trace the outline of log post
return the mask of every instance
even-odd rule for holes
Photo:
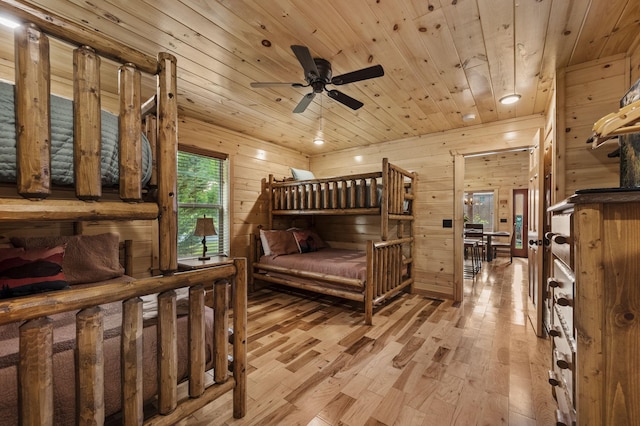
[[[242,418],[246,413],[247,399],[246,384],[247,378],[246,376],[247,354],[247,258],[237,258],[233,260],[236,267],[236,272],[233,282],[233,328],[234,332],[233,337],[233,374],[235,381],[235,386],[233,392],[233,414],[234,418]]]
[[[119,125],[119,178],[120,198],[124,201],[140,201],[142,197],[141,179],[142,163],[141,116],[141,74],[133,64],[124,64],[119,69],[119,88],[120,102]]]
[[[228,337],[228,290],[229,283],[227,279],[219,280],[214,283],[214,381],[217,383],[223,383],[227,381],[228,377],[228,349],[227,345]]]
[[[100,58],[91,47],[84,46],[74,50],[73,55],[74,87],[74,101],[73,105],[74,119],[73,125],[74,131],[74,147],[73,151],[74,165],[74,178],[76,197],[82,200],[99,200],[102,194],[101,179],[101,123]]]
[[[132,298],[123,302],[123,312],[121,342],[121,363],[122,385],[122,409],[123,425],[128,426],[141,425],[143,420],[143,359],[142,337],[143,333],[142,300],[138,298]]]
[[[82,310],[76,315],[76,347],[75,351],[76,361],[76,421],[78,425],[96,425],[103,424],[105,419],[104,390],[104,364],[103,341],[103,313],[101,307],[98,306]]]
[[[372,325],[374,292],[373,289],[376,282],[375,271],[376,263],[374,260],[374,245],[373,241],[368,241],[366,246],[367,278],[364,291],[364,305],[365,325]]]
[[[177,364],[178,360],[177,353],[177,318],[176,293],[173,289],[165,292],[160,293],[157,298],[158,304],[158,314],[157,339],[158,345],[157,349],[158,359],[158,412],[163,415],[171,413],[177,407]]]
[[[203,285],[197,285],[190,288],[189,293],[189,369],[189,396],[193,398],[199,397],[204,393],[205,387],[205,367],[206,361],[205,350],[205,291]]]
[[[53,367],[52,363],[53,347],[53,323],[51,319],[46,317],[29,321],[20,326],[19,333],[19,362],[18,369],[19,397],[19,415],[22,425],[53,425]]]
[[[177,153],[178,139],[177,130],[178,126],[177,105],[176,58],[168,53],[160,53],[158,57],[157,94],[158,108],[158,205],[160,214],[159,219],[159,269],[164,273],[172,272],[177,270],[177,170]]]
[[[51,176],[50,167],[51,134],[50,119],[50,73],[49,42],[47,36],[33,25],[25,25],[15,29],[15,69],[16,97],[15,101],[16,109],[16,169],[17,192],[25,198],[43,199],[50,195]]]

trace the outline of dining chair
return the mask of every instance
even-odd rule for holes
[[[511,232],[508,242],[498,241],[492,242],[491,248],[493,252],[493,256],[494,260],[497,256],[497,253],[501,252],[502,253],[508,253],[510,258],[509,263],[512,263],[513,257],[512,249],[513,237],[516,232]]]
[[[465,234],[464,238],[467,239],[476,240],[481,251],[483,261],[486,257],[486,241],[484,235],[484,225],[480,223],[464,223],[465,230]]]

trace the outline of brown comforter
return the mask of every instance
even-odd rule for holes
[[[273,256],[261,256],[260,263],[282,267],[290,269],[307,271],[350,278],[360,279],[364,284],[366,277],[366,251],[329,248],[324,248],[315,252]]]
[[[75,424],[75,371],[74,367],[75,311],[51,316],[54,321],[53,376],[54,398],[54,425],[64,425]],[[119,412],[121,407],[120,350],[121,302],[102,305],[104,313],[104,340],[105,412],[107,416]],[[18,328],[20,324],[15,323],[0,327],[0,382],[2,390],[0,401],[0,424],[13,425],[18,423],[17,363],[18,359]],[[144,360],[143,385],[144,400],[149,401],[157,392],[157,350],[156,319],[145,320],[143,336],[143,356]],[[180,380],[186,377],[188,365],[188,316],[179,316],[177,325],[178,347],[178,376]],[[213,348],[213,311],[207,307],[206,318],[206,355],[208,362],[207,368],[211,368]],[[182,311],[179,306],[178,313]]]

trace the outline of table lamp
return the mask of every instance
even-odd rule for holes
[[[206,237],[209,236],[217,235],[215,228],[214,223],[212,218],[207,218],[205,214],[203,218],[197,218],[196,227],[194,233],[195,236],[203,236],[202,240],[203,250],[202,256],[197,259],[202,260],[209,260],[210,256],[206,256],[207,249],[206,242]]]

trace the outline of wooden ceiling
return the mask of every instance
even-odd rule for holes
[[[627,52],[637,43],[640,26],[640,0],[221,0],[11,0],[6,3],[21,3],[45,9],[55,15],[111,37],[153,56],[159,51],[167,51],[178,57],[179,103],[180,113],[311,155],[545,112],[556,69]],[[306,45],[314,56],[330,60],[334,76],[380,63],[385,69],[384,77],[334,87],[365,104],[356,112],[324,95],[318,96],[303,114],[291,112],[310,88],[287,87],[251,89],[251,81],[305,82],[301,66],[289,47],[294,44]],[[513,91],[523,96],[518,104],[503,106],[497,100]],[[321,129],[326,143],[318,147],[312,141]],[[463,121],[464,114],[475,114],[475,119]]]

